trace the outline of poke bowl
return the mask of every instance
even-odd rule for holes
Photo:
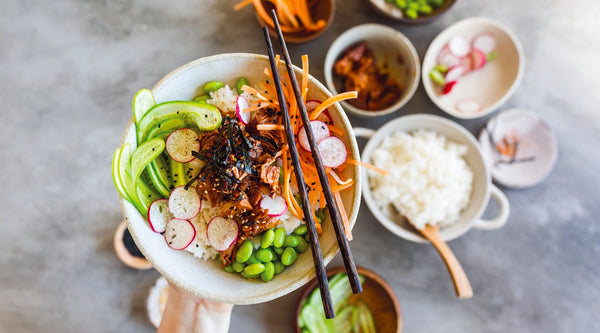
[[[234,272],[224,270],[224,266],[218,259],[204,260],[197,258],[188,251],[179,251],[168,245],[167,237],[154,231],[155,226],[146,219],[135,205],[121,197],[121,208],[129,229],[137,245],[146,258],[165,278],[178,287],[202,298],[222,303],[239,304],[251,304],[269,301],[293,291],[311,280],[316,275],[310,250],[300,254],[294,258],[295,262],[266,282],[256,279],[245,278]],[[265,69],[269,67],[268,57],[262,55],[245,53],[232,53],[215,55],[193,61],[173,71],[158,82],[151,90],[157,106],[169,101],[192,101],[198,97],[203,87],[207,91],[205,84],[218,81],[234,88],[242,76],[250,86],[270,79],[265,74]],[[340,192],[340,198],[348,217],[347,222],[351,227],[355,223],[359,207],[361,186],[361,174],[356,165],[349,165],[339,173],[345,179],[353,178],[353,184]],[[339,139],[345,143],[348,159],[359,161],[357,145],[353,135],[351,126],[340,106],[336,103],[326,109],[328,119],[339,131]],[[327,214],[322,223],[322,232],[319,237],[324,263],[328,263],[338,251],[336,236]],[[310,75],[306,81],[308,89],[307,98],[311,100],[327,100],[331,95],[323,85]],[[124,132],[121,144],[136,147],[136,120],[132,118]],[[302,77],[302,69],[295,67],[299,81]],[[206,185],[207,181],[197,177],[197,184]],[[236,244],[237,236],[230,244]],[[260,248],[253,243],[255,249]]]

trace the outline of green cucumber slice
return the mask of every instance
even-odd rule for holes
[[[133,109],[133,118],[136,125],[137,125],[144,115],[149,110],[156,105],[155,99],[152,92],[147,89],[141,89],[135,94],[132,107]]]
[[[166,163],[164,158],[164,154],[161,154],[149,164],[146,168],[152,181],[152,182],[160,193],[167,198],[169,197],[170,193],[174,188],[172,180],[170,176],[169,168]]]
[[[149,162],[151,163],[146,166],[146,172],[147,172],[151,182],[159,193],[160,193],[163,198],[168,198],[170,194],[169,186],[168,186],[162,181],[158,172],[155,167],[155,164],[156,158],[155,161]],[[159,155],[159,157],[157,159],[161,157]]]
[[[167,120],[174,118],[178,118],[182,119],[187,123],[195,124],[199,130],[206,131],[214,130],[220,126],[222,117],[219,111],[213,106],[207,104],[190,101],[173,101],[161,103],[156,105],[143,116],[139,123],[137,135],[138,135],[138,142],[143,142],[151,128]]]
[[[142,214],[147,219],[147,214],[150,204],[154,201],[158,199],[163,199],[162,195],[143,179],[145,177],[141,177],[136,180],[135,184],[136,188],[136,193],[139,200],[144,211]]]
[[[370,333],[376,333],[376,328],[374,320],[372,313],[368,307],[363,301],[358,301],[356,306],[358,313],[358,322],[361,332]]]
[[[145,214],[143,207],[141,203],[137,197],[137,192],[135,188],[134,182],[131,176],[131,166],[130,162],[131,152],[131,146],[128,142],[121,147],[121,151],[118,158],[118,176],[129,198],[129,202],[142,214]]]
[[[331,327],[333,332],[340,333],[349,333],[353,331],[353,317],[356,310],[354,306],[348,305],[339,311],[336,315],[331,321]]]
[[[325,318],[323,310],[322,305],[315,305],[307,304],[302,308],[301,313],[302,320],[306,328],[307,328],[312,332],[332,332],[331,322]]]
[[[187,183],[187,178],[185,168],[185,164],[183,163],[178,162],[169,157],[169,161],[173,183],[174,188],[184,185]]]
[[[149,130],[147,135],[145,139],[148,140],[157,137],[164,139],[171,133],[176,130],[187,127],[187,123],[183,119],[179,118],[173,118],[164,121],[164,122],[158,124]]]
[[[117,190],[122,198],[130,202],[131,202],[131,199],[127,193],[123,184],[122,180],[119,176],[119,158],[122,151],[122,148],[117,148],[114,153],[113,157],[112,166],[112,176],[114,185]]]
[[[165,141],[159,138],[155,138],[150,140],[143,143],[143,144],[136,148],[131,157],[131,171],[132,181],[136,182],[144,168],[153,160],[162,153],[165,147]]]

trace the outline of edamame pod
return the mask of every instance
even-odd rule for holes
[[[224,87],[224,83],[219,81],[211,81],[213,82],[209,82],[204,85],[203,89],[206,93],[210,93],[211,92],[216,91]]]
[[[294,248],[288,247],[284,250],[284,251],[281,257],[281,261],[285,266],[289,266],[293,264],[296,260],[298,256],[298,255]]]
[[[261,249],[257,251],[255,255],[256,259],[263,263],[270,262],[272,261],[274,257],[274,253],[269,249]]]
[[[236,261],[242,263],[246,262],[251,256],[253,252],[253,245],[251,241],[249,240],[245,240],[239,248],[236,254]]]
[[[269,229],[262,234],[262,238],[261,240],[260,247],[263,249],[265,249],[271,246],[275,237],[275,232],[273,229]]]
[[[232,263],[231,266],[234,271],[239,273],[242,272],[245,267],[245,265],[246,264],[235,261],[237,262]]]
[[[231,273],[235,272],[232,266],[233,265],[229,265],[225,267],[224,266],[224,270],[229,273]]]
[[[286,237],[285,229],[283,228],[277,228],[275,231],[274,239],[273,241],[273,245],[277,248],[278,248],[282,247],[285,241]]]
[[[269,262],[264,264],[265,269],[264,270],[261,274],[260,277],[262,281],[267,282],[271,280],[274,277],[275,273],[275,265],[271,262]]]
[[[274,264],[274,269],[275,267],[274,273],[275,275],[279,274],[285,269],[285,265],[280,261],[275,261]]]
[[[284,245],[286,247],[291,247],[295,248],[298,245],[299,241],[297,236],[290,235],[285,238]]]
[[[243,272],[249,275],[257,275],[262,273],[265,269],[265,265],[261,263],[256,263],[249,265],[244,268]]]
[[[239,95],[243,93],[242,87],[245,85],[249,85],[248,81],[244,78],[243,77],[238,80],[236,85],[236,89]]]
[[[293,234],[301,236],[306,234],[307,232],[307,228],[306,224],[302,224],[296,228],[293,232]]]
[[[295,248],[298,253],[302,253],[306,252],[308,248],[308,243],[303,239],[305,238],[298,237],[298,244]]]

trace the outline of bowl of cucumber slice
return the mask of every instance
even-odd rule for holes
[[[258,278],[248,269],[247,279],[240,271],[226,270],[231,265],[221,264],[229,258],[222,256],[237,240],[254,242],[255,238],[242,238],[243,224],[233,226],[233,239],[226,234],[232,225],[228,222],[213,228],[213,221],[230,221],[220,215],[223,211],[209,215],[202,231],[194,220],[204,212],[198,198],[187,193],[189,184],[207,184],[216,188],[224,183],[212,183],[197,177],[167,188],[166,196],[156,198],[161,192],[148,170],[151,161],[162,151],[175,160],[187,161],[187,156],[174,156],[168,147],[173,131],[163,140],[156,140],[167,127],[192,127],[202,134],[222,128],[221,124],[235,123],[236,109],[232,116],[225,113],[221,116],[202,104],[198,98],[207,91],[208,83],[219,81],[234,90],[241,77],[248,82],[247,88],[258,94],[264,93],[251,87],[271,80],[264,70],[270,67],[268,57],[264,55],[244,53],[214,55],[193,61],[169,73],[151,89],[142,90],[134,99],[133,117],[126,128],[113,162],[113,179],[121,197],[121,209],[136,245],[156,270],[174,285],[197,296],[220,303],[245,304],[262,303],[287,294],[301,287],[315,277],[315,269],[310,251],[293,252],[293,259],[288,265],[281,254],[281,263],[286,266],[282,271],[272,273],[269,279]],[[355,224],[360,203],[361,173],[357,165],[349,165],[339,172],[341,179],[354,181],[338,193],[345,210],[350,228]],[[348,159],[360,161],[357,144],[349,121],[339,103],[327,106],[327,121],[339,129],[338,140],[345,143]],[[330,262],[338,251],[336,236],[328,217],[324,217],[319,241],[324,263]],[[309,75],[304,82],[307,86],[307,100],[330,101],[332,96],[324,85]],[[203,247],[198,235],[206,235],[212,248],[206,247],[206,252],[191,251],[190,248]],[[269,264],[258,257],[262,244],[251,243],[259,261]],[[214,242],[211,235],[228,236]],[[295,67],[296,75],[302,79],[302,69]],[[292,238],[295,225],[284,239]],[[177,175],[172,175],[171,184],[175,184]],[[152,185],[145,188],[140,180]],[[229,252],[236,262],[236,252]],[[206,255],[211,248],[214,256]],[[252,267],[258,269],[262,264],[257,264]],[[208,209],[222,209],[216,206]],[[154,130],[158,135],[150,135]],[[291,243],[287,246],[297,248]],[[268,165],[275,166],[275,161]],[[181,210],[173,209],[182,206]]]
[[[434,21],[448,11],[456,2],[456,0],[368,0],[374,8],[384,15],[402,23],[409,24],[425,24]]]
[[[317,281],[313,280],[306,288],[299,298],[295,318],[296,332],[301,333],[314,332],[312,333],[367,332],[401,333],[402,329],[402,319],[401,310],[397,298],[389,284],[380,276],[374,272],[363,267],[356,267],[363,286],[363,293],[353,295],[344,267],[338,267],[328,270],[329,288],[336,316],[332,319],[326,319],[324,313]]]

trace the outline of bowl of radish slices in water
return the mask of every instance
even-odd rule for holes
[[[425,89],[429,97],[440,109],[457,118],[470,119],[482,117],[494,111],[508,99],[515,91],[522,78],[524,69],[524,57],[521,45],[516,36],[505,26],[493,20],[482,17],[474,17],[457,22],[438,35],[431,43],[424,58],[422,66],[422,78]]]
[[[166,76],[151,89],[141,89],[134,97],[133,116],[124,133],[120,147],[116,149],[112,167],[114,184],[121,197],[121,206],[129,229],[138,247],[155,268],[173,284],[202,298],[224,303],[247,304],[265,302],[289,293],[313,279],[315,274],[307,227],[302,220],[302,210],[298,202],[297,187],[268,58],[262,55],[237,53],[216,55],[194,61],[177,69]],[[305,95],[305,100],[322,159],[348,236],[358,214],[361,184],[360,159],[350,123],[338,103],[340,98],[333,95],[309,73],[307,59],[304,68],[294,68]],[[316,218],[323,259],[326,265],[337,252],[338,246],[309,147],[293,96],[286,89],[285,96],[290,106],[290,119],[295,135],[311,206]],[[281,62],[279,72],[286,70]]]

